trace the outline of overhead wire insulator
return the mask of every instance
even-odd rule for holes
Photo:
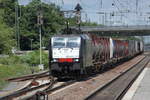
[[[113,6],[116,4],[112,3],[112,7]]]

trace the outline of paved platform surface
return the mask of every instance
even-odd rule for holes
[[[150,100],[150,61],[149,63],[139,76],[130,88],[126,94],[123,98],[122,100]]]

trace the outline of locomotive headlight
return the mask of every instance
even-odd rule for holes
[[[80,60],[78,59],[74,59],[75,62],[78,62]]]
[[[53,59],[53,62],[57,62],[58,60],[57,59]]]

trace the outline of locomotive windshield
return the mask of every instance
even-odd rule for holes
[[[66,44],[66,47],[72,48],[76,48],[80,46],[80,38],[75,37],[73,38],[68,38],[68,40]]]
[[[54,37],[56,38],[53,38],[53,47],[58,48],[66,47],[65,46],[65,38],[58,37]]]
[[[56,47],[65,47],[65,43],[61,42],[54,42],[53,46]]]
[[[80,37],[53,37],[52,41],[53,39],[53,47],[56,48],[79,48],[80,44]]]

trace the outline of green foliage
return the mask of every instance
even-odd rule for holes
[[[66,21],[68,21],[70,26],[77,26],[77,22],[75,17],[71,18],[67,18]],[[80,25],[83,26],[98,26],[98,24],[94,22],[81,22]],[[101,26],[102,26],[102,25],[101,24]]]
[[[38,51],[35,51],[28,53],[22,56],[17,56],[13,55],[7,58],[0,58],[0,64],[7,65],[19,64],[23,64],[31,66],[38,66],[40,63],[39,64],[40,60],[40,52]],[[48,68],[48,53],[47,53],[43,51],[42,54],[42,63],[44,64],[45,68]]]
[[[15,7],[16,3],[14,2],[17,0],[1,0],[1,4],[2,3],[4,7],[2,9],[4,10],[3,19],[6,23],[8,26],[14,27],[15,25],[14,21],[15,23]]]
[[[17,7],[20,8],[21,8],[21,15],[20,13],[20,9],[18,10],[19,20],[18,22],[20,27],[20,39],[21,49],[24,50],[29,50],[31,47],[30,42],[32,38],[33,40],[33,49],[38,49],[39,47],[39,27],[37,23],[37,21],[38,17],[37,17],[40,10],[42,11],[43,16],[42,21],[43,19],[42,32],[42,45],[46,47],[48,46],[48,41],[51,35],[58,32],[61,28],[64,23],[64,19],[63,16],[60,16],[60,9],[56,6],[53,4],[49,4],[41,3],[40,0],[32,0],[32,2],[25,6]],[[5,5],[4,10],[4,17],[3,15],[4,20],[7,24],[8,25],[15,28],[15,8],[17,5],[18,4],[14,2],[17,0],[2,0],[3,4]]]
[[[94,22],[83,22],[82,21],[81,26],[98,26],[98,24]]]
[[[43,45],[48,46],[48,42],[50,35],[52,35],[60,30],[61,26],[63,20],[62,19],[59,15],[59,9],[54,5],[50,5],[43,3],[40,5],[40,2],[33,0],[30,4],[24,7],[22,7],[23,11],[22,12],[22,16],[20,20],[21,30],[21,35],[22,33],[21,40],[21,44],[25,44],[20,47],[25,50],[26,49],[30,48],[30,39],[33,39],[33,43],[38,43],[39,39],[39,26],[37,24],[37,19],[38,11],[40,11],[39,8],[41,6],[41,8],[43,15],[42,35],[43,41]],[[38,45],[33,45],[33,48],[39,48]]]
[[[14,41],[12,37],[13,34],[12,33],[11,29],[4,25],[5,24],[0,24],[0,54],[5,53],[5,54],[9,54],[11,51],[12,46],[14,45]]]
[[[9,56],[11,57],[1,58],[0,59],[0,64],[7,65],[21,64],[23,64],[23,62],[19,56]]]
[[[76,19],[75,17],[66,19],[62,14],[59,7],[54,4],[46,4],[42,2],[40,1],[42,0],[32,0],[28,5],[24,6],[18,6],[17,2],[16,1],[18,0],[1,0],[0,5],[1,3],[4,7],[0,8],[4,10],[3,19],[6,24],[14,30],[18,30],[13,32],[14,34],[18,34],[19,31],[20,38],[20,42],[21,50],[30,50],[31,48],[31,39],[33,39],[32,44],[32,48],[37,50],[39,47],[39,26],[37,23],[39,12],[40,11],[41,11],[43,16],[42,18],[43,22],[42,29],[42,46],[44,47],[48,47],[49,39],[51,36],[59,32],[62,28],[66,27],[66,25],[64,25],[66,20],[68,20],[70,24],[68,25],[73,26],[77,26],[76,23]],[[86,22],[81,22],[81,26],[95,26],[98,24],[94,23]],[[15,8],[18,8],[18,15],[19,16],[18,20],[15,20],[15,15],[17,15],[15,11],[17,11]],[[14,26],[17,26],[19,25],[20,27],[20,31]],[[19,24],[17,25],[18,24],[15,25],[15,22]],[[12,30],[7,30],[10,31],[12,32]],[[16,40],[17,42],[17,37]]]
[[[69,22],[69,26],[75,26],[77,22],[76,23],[76,18],[74,17],[72,18],[66,18],[65,21],[67,22],[68,21]]]
[[[31,74],[31,67],[30,67],[26,65],[20,64],[15,65],[17,64],[13,65],[15,64],[11,65],[6,65],[0,64],[0,89],[4,87],[6,84],[7,83],[9,82],[5,81],[6,79],[14,77],[21,76],[27,74]]]
[[[36,66],[40,64],[39,62],[40,60],[40,52],[39,51],[35,51],[33,52],[27,53],[27,54],[21,57],[21,58],[23,62],[23,63],[27,63],[31,66]],[[42,52],[42,62],[44,65],[46,69],[48,66],[48,53],[44,52]]]
[[[37,66],[38,65],[40,60],[39,55],[39,51],[35,51],[31,52],[26,54],[27,55],[19,56],[11,55],[10,57],[2,58],[0,58],[0,90],[7,82],[4,80],[11,77],[15,77],[27,74],[31,74],[34,69],[34,72],[38,72],[39,70]],[[44,52],[42,52],[42,60],[45,67],[45,70],[48,66],[48,53]]]
[[[12,29],[7,26],[3,21],[2,17],[3,13],[3,10],[0,10],[0,24],[1,22],[0,27],[0,54],[5,53],[5,54],[9,54],[11,51],[13,45],[14,47],[15,41],[14,43],[13,37],[14,37]]]

